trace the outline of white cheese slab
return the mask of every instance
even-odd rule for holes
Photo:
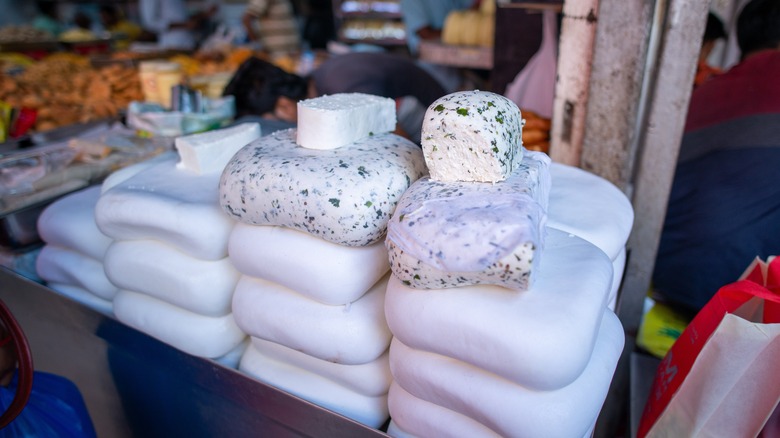
[[[229,256],[234,266],[245,275],[264,279],[286,287],[321,303],[333,305],[347,304],[361,297],[389,271],[387,250],[381,241],[367,246],[351,247],[336,244],[319,238],[307,233],[288,228],[273,226],[260,226],[237,223],[231,234],[229,244]]]
[[[364,364],[352,365],[339,364],[317,358],[274,342],[267,341],[261,338],[251,337],[251,343],[256,350],[267,357],[317,375],[321,376],[363,395],[370,396],[381,396],[387,394],[392,379],[389,364],[389,351],[385,352],[375,360]]]
[[[240,275],[227,257],[219,260],[203,260],[192,257],[163,242],[151,240],[134,240],[132,241],[115,241],[110,247],[104,260],[105,273],[112,283],[120,288],[143,293],[198,314],[217,317],[231,313],[232,295]]]
[[[236,324],[231,313],[217,318],[194,313],[145,294],[120,289],[114,300],[114,312],[118,320],[171,346],[189,354],[199,357],[216,358],[226,355],[242,343],[246,336]]]
[[[101,193],[100,186],[93,186],[65,196],[48,205],[41,213],[38,218],[37,225],[38,234],[45,243],[72,250],[97,260],[102,260],[105,253],[112,240],[101,232],[96,225],[94,210]]]
[[[36,259],[36,271],[39,277],[48,282],[73,285],[87,291],[104,300],[112,300],[118,291],[117,287],[109,281],[104,271],[103,262],[70,249],[47,244],[40,251]]]
[[[520,385],[537,390],[550,390],[568,385],[582,373],[591,355],[612,282],[612,262],[599,248],[577,237],[550,228],[543,259],[534,285],[526,291],[519,292],[498,286],[482,285],[426,290],[409,288],[394,276],[389,280],[385,302],[385,313],[391,332],[405,344],[413,348],[437,353],[464,361],[498,374]]]
[[[308,149],[330,150],[338,148],[373,135],[378,135],[394,131],[396,124],[396,116],[395,103],[393,99],[361,93],[342,93],[303,100],[297,103],[298,125],[296,140],[298,145]]]
[[[465,437],[500,438],[500,436],[487,427],[468,417],[446,408],[421,399],[410,394],[395,382],[392,382],[388,396],[388,404],[392,419],[388,427],[388,434],[395,438],[412,438],[445,437],[452,438]]]
[[[319,303],[280,285],[261,279],[242,276],[234,292],[233,311],[237,323],[249,335],[277,343],[321,359],[336,363],[354,365],[363,364],[376,360],[389,346],[391,335],[384,317],[384,300],[387,281],[387,276],[382,279],[361,298],[347,305],[333,306]]]
[[[594,348],[584,371],[575,381],[559,389],[548,391],[538,391],[514,384],[493,373],[459,360],[437,354],[409,348],[395,337],[391,345],[390,358],[394,381],[412,395],[419,398],[462,414],[488,427],[501,436],[581,437],[586,435],[597,418],[607,394],[617,362],[623,348],[624,338],[622,326],[614,313],[606,311],[602,319]],[[541,369],[545,364],[538,364]]]
[[[483,182],[496,182],[505,180],[521,162],[524,151],[522,147],[522,127],[523,123],[520,110],[514,102],[496,93],[474,90],[456,92],[442,97],[433,102],[426,111],[422,126],[421,143],[426,162],[433,180],[448,182],[464,181]]]
[[[545,154],[534,152],[526,155],[520,166],[504,181],[493,184],[468,182],[439,182],[426,177],[417,181],[404,193],[388,225],[387,247],[392,271],[399,280],[410,287],[425,289],[455,287],[479,284],[494,284],[517,290],[525,290],[531,285],[540,261],[544,256],[544,226],[546,222],[545,210],[550,191],[549,158]]]
[[[95,208],[95,219],[99,229],[105,234],[116,240],[152,239],[168,243],[193,257],[208,260],[218,260],[226,257],[228,239],[235,222],[223,212],[219,205],[219,173],[200,175],[176,169],[176,155],[169,155],[166,159],[155,163],[124,180],[102,194]]]
[[[168,150],[153,157],[133,164],[114,171],[105,178],[101,186],[101,191],[104,192],[128,179],[134,175],[148,168],[153,166],[157,163],[176,159],[177,153],[172,150]]]
[[[113,302],[99,297],[91,292],[85,289],[75,285],[55,282],[47,282],[47,286],[55,292],[105,315],[113,317]]]
[[[409,141],[393,134],[374,136],[338,149],[325,151],[302,148],[295,144],[295,129],[272,133],[246,146],[235,155],[224,171],[220,183],[220,204],[228,215],[238,221],[254,225],[276,225],[300,230],[334,243],[349,246],[364,246],[384,239],[388,220],[401,196],[413,182],[425,175],[426,170],[420,149]]]
[[[240,371],[262,382],[280,389],[303,399],[373,428],[379,428],[388,418],[387,395],[369,396],[361,394],[320,375],[277,360],[262,353],[250,345],[241,360],[239,367]]]
[[[552,186],[549,197],[548,218],[547,226],[577,235],[601,248],[613,261],[624,249],[633,225],[634,217],[633,207],[624,193],[611,183],[605,179],[582,169],[553,162],[550,167]]]
[[[261,129],[258,122],[239,124],[235,126],[194,134],[177,137],[175,141],[175,146],[180,158],[176,168],[193,172],[197,174],[203,174],[222,171],[227,163],[238,150],[261,136]]]

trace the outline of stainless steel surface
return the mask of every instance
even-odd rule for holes
[[[14,313],[29,338],[37,369],[62,375],[74,381],[82,391],[99,435],[105,437],[141,436],[230,437],[265,436],[370,437],[387,435],[255,380],[240,372],[210,360],[193,357],[58,294],[5,268],[0,268],[0,296]]]

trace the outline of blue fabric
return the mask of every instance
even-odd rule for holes
[[[57,375],[36,371],[33,377],[32,393],[28,402],[21,413],[5,428],[0,431],[0,437],[90,438],[96,437],[96,433],[82,396],[76,385],[66,378]],[[0,410],[5,411],[13,400],[19,376],[15,375],[8,387],[0,387]]]
[[[780,168],[780,147],[743,148],[736,150],[725,150],[713,152],[694,160],[678,165],[669,201],[666,219],[659,246],[653,278],[654,289],[665,299],[695,313],[723,286],[736,281],[755,257],[767,258],[772,255],[780,255],[780,182],[775,178]]]

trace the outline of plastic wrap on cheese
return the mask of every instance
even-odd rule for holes
[[[388,98],[360,93],[344,93],[324,96],[297,102],[298,123],[297,143],[304,148],[328,150],[338,148],[367,137],[394,131],[396,123],[395,100]]]
[[[405,193],[388,225],[387,245],[392,273],[407,286],[424,289],[444,288],[480,284],[494,284],[517,290],[525,290],[530,286],[544,246],[544,231],[550,187],[549,157],[542,153],[528,152],[522,163],[506,181],[494,184],[463,182],[438,182],[426,177],[419,180]]]
[[[393,134],[374,136],[335,150],[314,150],[301,147],[295,144],[296,130],[285,130],[268,135],[246,146],[234,156],[223,172],[220,183],[220,205],[229,216],[241,222],[254,225],[277,225],[299,230],[338,244],[349,246],[365,246],[381,240],[385,235],[388,220],[401,196],[413,182],[425,175],[426,169],[420,148],[410,141]]]
[[[520,110],[512,101],[498,94],[476,90],[452,93],[436,100],[428,108],[422,125],[421,144],[431,178],[436,181],[453,182],[457,181],[496,182],[505,180],[521,162],[523,154],[522,141],[522,119]]]

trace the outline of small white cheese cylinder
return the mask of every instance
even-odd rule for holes
[[[300,146],[310,149],[329,150],[341,147],[372,135],[377,135],[394,131],[396,123],[395,101],[391,99],[362,93],[341,93],[300,101],[297,105],[298,121],[297,142]]]
[[[179,154],[180,160],[176,167],[200,174],[215,172],[221,172],[234,154],[244,146],[260,137],[261,132],[259,123],[243,123],[232,127],[179,137],[175,141],[175,146]]]
[[[453,182],[460,181],[487,182],[496,182],[505,180],[520,163],[523,157],[522,138],[522,128],[523,122],[519,108],[509,99],[494,93],[476,90],[453,93],[438,99],[428,107],[422,126],[421,147],[433,181]]]

